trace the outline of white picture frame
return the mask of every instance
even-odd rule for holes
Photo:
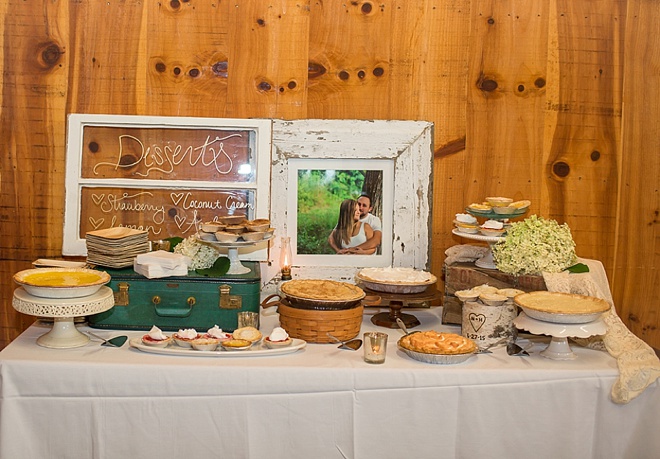
[[[276,236],[269,258],[269,265],[261,272],[266,282],[279,283],[279,257],[281,237],[289,237],[295,241],[296,187],[294,170],[302,165],[328,164],[334,166],[335,162],[349,164],[351,168],[369,168],[369,161],[373,161],[380,170],[384,161],[391,164],[392,176],[391,189],[384,182],[383,193],[392,195],[391,205],[388,209],[389,215],[383,215],[383,224],[390,221],[391,229],[386,252],[380,257],[357,255],[339,255],[305,256],[293,252],[292,274],[294,278],[318,278],[353,281],[356,273],[363,267],[372,266],[410,267],[425,270],[430,268],[430,221],[432,202],[433,142],[433,123],[422,121],[407,121],[317,120],[309,119],[292,121],[274,120],[272,145],[271,220]]]

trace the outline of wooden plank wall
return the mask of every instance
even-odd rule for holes
[[[660,16],[660,3],[649,0],[413,0],[290,0],[270,1],[222,0],[120,1],[9,0],[0,4],[0,146],[0,348],[32,322],[11,308],[12,275],[38,257],[57,257],[61,252],[64,182],[66,116],[70,113],[96,113],[179,116],[352,119],[406,119],[434,121],[435,153],[432,271],[440,276],[446,247],[463,242],[450,234],[452,216],[467,204],[494,194],[533,200],[532,212],[570,224],[581,256],[600,259],[607,269],[618,310],[630,329],[654,347],[660,347],[658,304],[660,277],[660,128],[660,41],[655,25]]]

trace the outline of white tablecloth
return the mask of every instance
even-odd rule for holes
[[[501,348],[458,365],[431,365],[412,360],[395,347],[401,332],[373,326],[366,314],[361,331],[377,329],[390,333],[386,363],[371,366],[362,360],[362,352],[339,350],[336,345],[309,344],[305,349],[290,355],[236,358],[168,356],[144,353],[126,345],[120,349],[103,347],[96,340],[81,348],[58,350],[39,347],[34,340],[49,329],[37,322],[0,353],[0,458],[192,458],[211,457],[244,458],[501,458],[659,458],[660,387],[656,382],[628,405],[618,405],[609,400],[610,389],[617,377],[616,361],[605,352],[572,346],[578,357],[572,361],[549,360],[540,355],[549,338],[535,337],[531,357],[511,357]],[[460,328],[441,325],[440,309],[411,310],[423,324],[416,328],[460,332]],[[262,331],[267,332],[277,324],[277,316],[262,317]],[[126,333],[97,329],[95,333],[108,337]],[[133,338],[143,333],[129,332]]]

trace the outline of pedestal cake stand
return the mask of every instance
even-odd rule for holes
[[[587,338],[596,335],[602,335],[606,333],[607,327],[601,317],[591,322],[585,323],[554,323],[542,321],[530,317],[522,311],[513,322],[516,327],[520,329],[526,330],[533,334],[552,336],[551,341],[546,349],[541,352],[541,355],[547,358],[555,360],[571,360],[577,357],[568,344],[568,337]]]
[[[77,330],[74,323],[74,318],[104,312],[113,307],[114,303],[114,295],[111,288],[103,286],[95,293],[89,296],[73,298],[44,298],[31,295],[22,287],[15,289],[12,302],[14,309],[22,313],[39,317],[53,318],[54,320],[51,330],[37,339],[37,344],[49,348],[72,348],[86,345],[89,341],[89,337]]]
[[[227,274],[233,275],[244,274],[251,272],[250,268],[243,265],[238,255],[238,249],[244,247],[249,247],[272,239],[272,236],[256,241],[247,241],[225,242],[205,240],[198,236],[197,238],[200,243],[208,245],[220,252],[220,249],[227,249],[227,256],[230,262],[230,266]]]

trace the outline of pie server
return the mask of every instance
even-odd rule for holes
[[[105,339],[91,332],[87,332],[87,334],[95,338],[99,339],[103,341],[101,344],[102,346],[115,347],[121,347],[127,341],[128,337],[124,335],[115,337],[110,339]]]

